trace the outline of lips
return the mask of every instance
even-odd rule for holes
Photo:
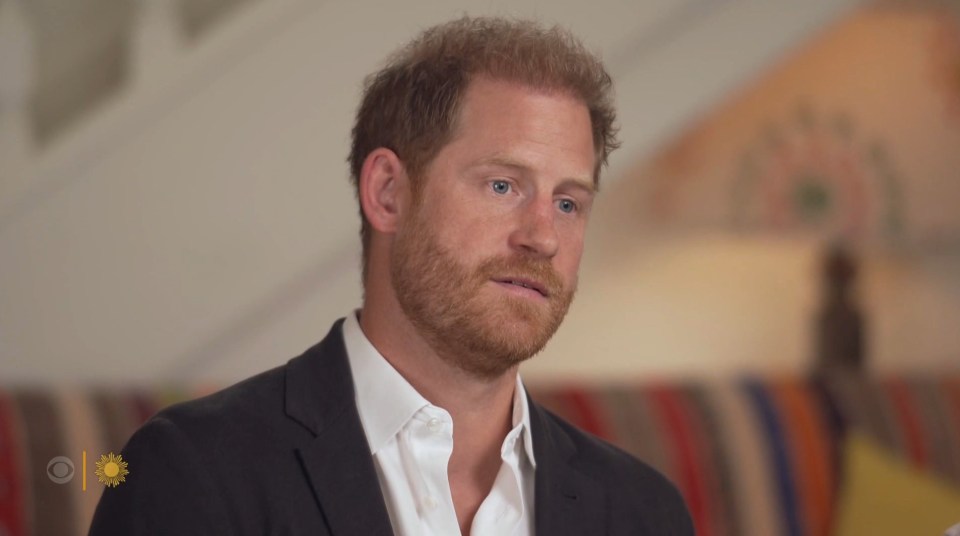
[[[549,293],[547,290],[545,285],[533,279],[516,277],[503,277],[494,279],[497,283],[513,285],[533,290],[537,292],[544,297],[549,297]]]

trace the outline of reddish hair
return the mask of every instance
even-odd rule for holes
[[[385,67],[365,79],[363,95],[352,132],[352,146],[348,160],[354,185],[358,190],[361,170],[368,153],[382,146],[398,154],[417,190],[417,179],[436,155],[450,140],[454,132],[464,96],[471,80],[478,75],[514,82],[537,89],[566,92],[581,101],[589,109],[595,153],[594,182],[598,185],[600,172],[612,150],[618,147],[611,79],[599,58],[590,52],[568,31],[558,27],[544,28],[531,21],[496,18],[475,18],[464,17],[428,29],[389,58]],[[365,265],[370,235],[369,225],[361,210]]]

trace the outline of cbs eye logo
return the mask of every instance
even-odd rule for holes
[[[64,484],[70,482],[73,478],[75,474],[75,468],[73,463],[67,456],[58,456],[51,459],[48,463],[46,469],[48,478],[52,481],[58,484]]]
[[[115,487],[126,481],[126,476],[130,474],[129,463],[122,456],[111,452],[107,454],[103,454],[95,464],[96,468],[94,472],[98,482],[108,487]],[[57,484],[65,484],[71,482],[77,472],[72,460],[65,456],[58,456],[49,460],[46,469],[48,479]],[[87,453],[84,449],[82,453],[82,466],[80,470],[83,491],[87,490],[86,480],[87,462]]]

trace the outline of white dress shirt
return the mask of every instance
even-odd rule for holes
[[[356,400],[362,425],[369,445],[394,532],[399,536],[447,536],[460,534],[447,473],[448,462],[453,450],[452,419],[447,411],[430,403],[411,386],[372,345],[363,332],[357,319],[357,313],[348,315],[343,325],[343,335],[356,390]],[[502,463],[491,490],[478,509],[471,526],[472,536],[530,536],[534,534],[533,497],[535,464],[526,394],[518,377],[513,401],[512,428],[505,438],[501,448]]]

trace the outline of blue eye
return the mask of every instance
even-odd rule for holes
[[[491,183],[491,186],[494,191],[499,194],[507,194],[510,190],[510,185],[507,181],[497,180]]]
[[[567,199],[563,199],[558,202],[558,207],[562,212],[567,213],[572,213],[576,211],[577,207],[575,203],[571,200]]]

